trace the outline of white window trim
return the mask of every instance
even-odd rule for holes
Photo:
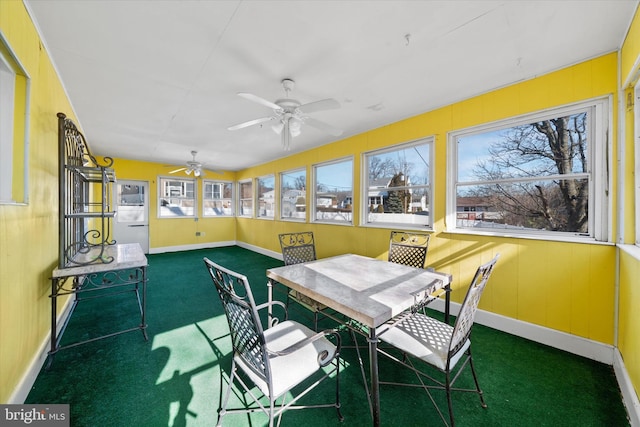
[[[157,191],[157,213],[156,215],[157,219],[165,220],[166,219],[177,219],[194,218],[198,219],[198,186],[196,178],[186,178],[171,176],[159,176],[157,182],[158,180]],[[193,182],[194,188],[194,194],[193,201],[194,199],[194,204],[193,215],[160,216],[161,208],[161,201],[164,197],[162,187],[162,180],[166,180],[189,181]]]
[[[354,226],[354,216],[353,207],[356,202],[356,195],[353,187],[355,171],[355,163],[353,155],[329,161],[311,165],[311,196],[309,204],[310,218],[310,222],[315,223],[337,225]],[[317,189],[316,180],[317,176],[316,174],[317,168],[334,164],[346,162],[351,160],[352,168],[352,188],[351,190],[353,199],[351,215],[351,219],[348,221],[341,221],[325,219],[321,220],[317,220],[317,208],[316,203]]]
[[[224,180],[206,179],[202,179],[202,210],[201,214],[203,218],[227,218],[234,217],[236,213],[235,188],[233,181]],[[233,211],[232,215],[205,215],[205,207],[204,209],[205,200],[218,200],[205,198],[205,191],[206,183],[214,183],[231,184],[231,203]]]
[[[600,243],[610,243],[612,238],[612,225],[609,220],[612,210],[610,194],[611,190],[611,181],[608,176],[611,170],[611,146],[610,142],[612,113],[611,108],[612,96],[606,96],[587,100],[580,102],[543,110],[481,125],[453,131],[447,134],[447,188],[445,226],[445,231],[451,233],[482,235],[556,241]],[[595,170],[590,181],[589,220],[589,229],[592,236],[579,236],[574,233],[550,232],[540,231],[520,232],[513,230],[504,231],[488,230],[475,230],[456,227],[456,203],[457,165],[458,157],[456,140],[462,135],[477,134],[556,117],[575,112],[581,109],[591,110],[594,134],[588,136],[590,143],[588,152],[591,157],[590,164]]]
[[[0,73],[5,74],[5,78],[0,79],[0,91],[1,95],[0,100],[0,204],[28,205],[29,199],[29,194],[28,190],[29,164],[30,93],[31,81],[30,77],[11,48],[1,31],[0,34],[0,60],[1,64]],[[14,128],[15,112],[24,114],[24,138],[22,146],[23,152],[23,163],[21,168],[22,172],[23,192],[18,199],[18,194],[13,194],[13,179],[18,165],[14,164],[13,155],[15,139],[15,132]],[[21,112],[15,110],[15,101],[16,93],[15,82],[19,74],[26,79],[24,98],[25,110]]]
[[[433,218],[434,206],[434,174],[435,136],[428,136],[422,138],[397,144],[396,145],[383,148],[362,153],[361,160],[360,221],[360,226],[374,228],[391,228],[411,230],[429,231],[433,231],[434,217]],[[419,225],[415,226],[408,223],[380,222],[369,222],[367,217],[368,211],[368,193],[369,195],[368,181],[369,169],[368,156],[396,151],[400,149],[410,147],[417,145],[429,145],[429,151],[430,160],[429,169],[429,184],[430,194],[429,198],[430,218],[429,217],[430,226]]]
[[[255,197],[255,182],[251,179],[245,179],[237,182],[237,190],[238,198],[237,196],[236,215],[237,217],[246,218],[253,218],[255,213],[255,206],[256,202]],[[252,208],[249,214],[243,214],[242,203],[243,198],[242,197],[241,184],[251,183],[252,187],[251,197],[252,203]]]
[[[277,186],[275,174],[268,174],[256,178],[254,182],[254,195],[255,193],[254,201],[254,216],[256,219],[269,220],[275,220],[277,214],[276,210],[277,208],[278,192],[276,189]],[[260,180],[264,180],[267,179],[273,179],[273,189],[274,193],[273,206],[273,216],[260,215],[260,202],[261,198],[259,193],[260,189],[260,185],[259,184]]]
[[[309,184],[309,175],[306,167],[301,167],[299,168],[291,169],[279,172],[279,180],[277,184],[279,189],[278,206],[278,218],[283,221],[299,222],[303,223],[307,221],[309,210],[309,190],[308,192]],[[282,214],[283,213],[282,204],[283,191],[282,184],[282,176],[288,174],[293,173],[305,171],[305,218],[287,217],[283,217]]]

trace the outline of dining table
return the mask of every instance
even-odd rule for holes
[[[275,284],[279,283],[320,303],[344,317],[364,326],[367,336],[369,355],[369,367],[370,385],[367,389],[373,425],[377,427],[380,423],[380,400],[377,349],[379,340],[378,331],[381,326],[425,299],[425,296],[436,295],[450,289],[452,276],[445,273],[398,264],[375,258],[354,254],[345,254],[302,263],[267,269],[268,302],[273,301],[273,289]],[[444,292],[446,296],[445,309],[445,322],[449,319],[449,292]],[[269,326],[272,322],[272,314],[269,310]]]

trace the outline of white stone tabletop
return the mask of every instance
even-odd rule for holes
[[[353,254],[346,254],[305,263],[267,269],[267,277],[301,293],[369,327],[377,327],[413,305],[419,295],[426,292],[430,294],[451,283],[451,275],[435,272]]]

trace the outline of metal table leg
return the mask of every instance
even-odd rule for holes
[[[369,330],[369,337],[368,342],[369,346],[370,360],[371,388],[371,406],[373,422],[373,427],[378,427],[380,424],[380,407],[379,384],[378,368],[377,349],[377,345],[379,341],[376,335],[376,328],[371,327]]]
[[[267,308],[268,318],[268,327],[274,326],[272,325],[273,317],[272,309],[273,295],[273,284],[271,279],[268,279],[267,283],[268,299],[268,304],[269,304]]]

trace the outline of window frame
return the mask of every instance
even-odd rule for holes
[[[158,187],[157,192],[158,196],[157,207],[157,219],[169,219],[192,218],[197,218],[198,212],[198,187],[197,178],[187,178],[171,176],[158,176]],[[193,213],[189,215],[179,215],[169,216],[161,214],[163,205],[162,204],[162,200],[167,198],[172,199],[189,200],[193,200]],[[164,195],[163,189],[165,181],[175,181],[193,185],[193,197]]]
[[[307,196],[308,182],[309,175],[306,167],[299,168],[279,172],[279,219],[283,221],[302,222],[307,222],[308,206],[308,200]],[[305,189],[296,191],[304,191],[305,202],[303,215],[301,217],[291,216],[285,216],[285,212],[290,211],[283,208],[285,194],[291,189],[284,189],[283,186],[284,181],[283,176],[300,172],[304,172]],[[296,201],[300,196],[301,195],[296,196]],[[295,202],[296,210],[298,205]]]
[[[0,96],[0,111],[5,112],[0,115],[0,205],[6,204],[15,205],[27,205],[29,201],[29,156],[30,98],[31,78],[0,30],[0,85],[3,93],[10,92],[10,96]],[[15,126],[23,122],[24,128]]]
[[[237,181],[237,201],[236,216],[244,218],[253,218],[255,213],[255,205],[254,184],[252,179],[245,179]],[[243,198],[242,186],[247,184],[251,186],[249,191],[250,197],[248,198]],[[251,200],[251,207],[248,209],[246,214],[242,204],[246,200]]]
[[[449,132],[447,136],[447,189],[445,227],[446,232],[454,233],[526,238],[543,240],[581,242],[597,242],[610,243],[612,238],[611,209],[611,181],[609,177],[611,152],[610,136],[612,119],[611,114],[612,99],[610,95],[546,109]],[[508,129],[542,120],[577,114],[586,110],[590,116],[587,154],[589,159],[588,173],[589,185],[589,194],[588,211],[589,231],[588,235],[580,233],[539,230],[529,230],[474,228],[457,227],[456,218],[458,175],[458,165],[457,140],[461,137]],[[549,177],[540,175],[539,180],[549,179]],[[521,182],[528,179],[515,180]],[[568,179],[574,179],[571,174]]]
[[[435,140],[435,136],[427,136],[418,139],[404,142],[374,150],[362,153],[361,167],[360,218],[360,225],[364,227],[379,228],[393,228],[413,230],[420,230],[433,231],[434,193],[434,177],[435,169],[434,164]],[[417,184],[407,186],[403,188],[418,188],[422,189],[426,188],[429,196],[427,202],[429,209],[429,224],[417,224],[409,222],[381,221],[371,221],[368,202],[370,189],[369,178],[369,158],[377,155],[401,151],[410,148],[425,145],[428,147],[429,158],[427,179],[429,184]],[[411,215],[406,212],[401,215]]]
[[[225,218],[234,217],[236,211],[234,182],[226,180],[202,179],[202,218]],[[229,205],[231,210],[231,214],[223,214],[219,215],[206,213],[205,204],[208,202],[214,202],[219,201],[223,203],[225,200],[229,200]],[[206,192],[206,188],[208,184],[213,185],[220,185],[224,186],[229,185],[231,194],[229,198],[224,197],[224,189],[222,189],[219,199],[214,197],[208,198]]]
[[[275,174],[268,174],[256,178],[254,186],[255,194],[255,219],[274,220],[276,216],[277,198]],[[270,192],[272,192],[273,196],[271,204],[272,205],[271,214],[268,214],[269,210],[266,208],[264,216],[261,211],[261,203],[268,205],[267,197],[266,199],[265,195]],[[260,193],[262,186],[261,182],[271,180],[273,184],[271,190],[264,193]]]
[[[343,225],[354,226],[354,216],[353,207],[355,204],[355,199],[356,195],[354,189],[355,163],[353,155],[315,164],[311,165],[311,181],[313,184],[311,190],[311,196],[309,204],[310,218],[310,222],[337,225]],[[352,197],[351,209],[348,216],[345,220],[340,220],[324,218],[320,219],[317,218],[318,212],[316,199],[317,200],[318,195],[317,186],[318,169],[320,168],[347,162],[351,162],[351,199]]]

